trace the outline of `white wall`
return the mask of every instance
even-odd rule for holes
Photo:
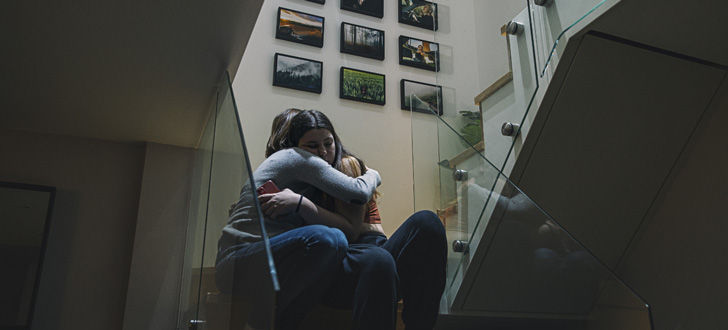
[[[346,146],[365,160],[369,166],[378,170],[382,176],[383,184],[380,188],[382,195],[379,205],[385,231],[390,235],[413,211],[413,192],[410,113],[400,110],[400,98],[399,83],[401,78],[430,83],[435,82],[434,72],[398,65],[398,35],[405,35],[426,40],[434,40],[432,31],[397,23],[397,5],[395,1],[386,1],[383,20],[376,18],[342,10],[337,0],[328,0],[325,5],[299,0],[269,0],[264,3],[233,84],[245,136],[253,168],[263,160],[264,149],[273,117],[282,110],[291,107],[319,109],[329,116]],[[323,90],[321,95],[272,86],[273,57],[276,52],[323,61]],[[277,10],[279,6],[325,17],[324,48],[319,48],[275,39],[275,25]],[[339,70],[342,65],[386,75],[386,106],[381,106],[339,99]],[[385,31],[385,61],[379,61],[339,52],[340,25],[342,21],[374,28]],[[418,118],[428,115],[413,114]]]
[[[144,157],[143,145],[105,142],[80,138],[2,131],[0,135],[0,180],[57,187],[57,192],[52,217],[32,328],[53,330],[74,329],[121,329],[134,233]]]

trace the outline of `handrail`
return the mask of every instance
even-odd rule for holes
[[[513,72],[509,72],[504,75],[498,79],[492,84],[480,93],[474,98],[474,105],[478,105],[504,87],[513,80]]]

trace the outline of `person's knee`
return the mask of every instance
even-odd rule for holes
[[[382,280],[392,279],[396,279],[397,275],[395,261],[391,254],[385,249],[378,247],[372,247],[365,252],[361,257],[360,266],[365,276],[375,278]]]
[[[342,231],[338,229],[329,227],[322,225],[309,225],[310,229],[312,233],[308,239],[309,247],[329,256],[340,259],[343,258],[347,250],[348,244],[346,237]]]
[[[416,226],[423,235],[431,239],[435,239],[446,243],[446,238],[445,229],[442,223],[439,218],[434,212],[427,210],[423,210],[417,212],[411,216],[410,221],[414,221]]]

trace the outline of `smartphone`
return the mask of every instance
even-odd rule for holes
[[[270,180],[267,180],[262,186],[258,187],[256,191],[257,191],[258,195],[275,193],[280,192],[280,189],[276,186],[274,182]]]

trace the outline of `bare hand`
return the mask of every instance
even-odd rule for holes
[[[258,198],[261,205],[262,211],[268,218],[275,219],[281,216],[294,212],[302,195],[300,195],[287,188],[277,193],[259,195]]]

